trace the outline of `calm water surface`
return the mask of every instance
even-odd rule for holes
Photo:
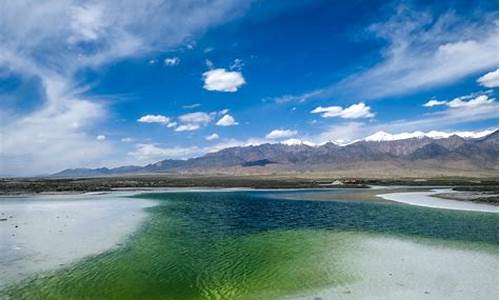
[[[0,298],[25,299],[272,299],[302,296],[307,299],[319,299],[315,292],[338,287],[340,295],[345,298],[356,294],[356,284],[365,278],[365,272],[375,272],[383,267],[375,266],[373,271],[358,266],[366,253],[384,246],[385,242],[370,244],[366,241],[402,241],[438,250],[445,249],[454,255],[483,254],[498,264],[498,214],[461,212],[369,201],[317,201],[284,200],[287,195],[300,196],[301,191],[285,192],[240,191],[236,192],[178,192],[142,194],[134,197],[155,200],[158,205],[147,208],[148,219],[121,247],[84,259],[70,266],[35,275],[5,287],[0,293]],[[394,284],[394,289],[409,289],[401,277],[401,285]],[[400,251],[401,261],[412,255],[405,250]],[[419,290],[422,295],[432,296],[431,291]],[[389,277],[383,284],[392,284]],[[421,276],[404,274],[400,276]],[[382,266],[391,266],[382,262]]]

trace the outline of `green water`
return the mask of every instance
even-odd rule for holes
[[[138,197],[156,200],[159,204],[148,209],[149,219],[123,246],[83,260],[71,266],[34,276],[0,291],[0,297],[16,299],[275,299],[279,297],[304,294],[329,287],[351,285],[360,279],[359,272],[351,269],[350,261],[356,258],[359,246],[367,236],[385,236],[427,244],[493,253],[498,250],[498,214],[470,213],[379,203],[343,201],[292,201],[279,199],[280,192],[211,192],[207,193],[165,193],[143,194]]]

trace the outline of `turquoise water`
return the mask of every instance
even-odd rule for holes
[[[366,201],[301,201],[279,199],[286,194],[294,193],[300,197],[300,192],[246,192],[191,192],[142,194],[135,197],[154,200],[158,204],[147,209],[149,218],[138,231],[133,234],[123,246],[85,259],[68,267],[36,275],[7,287],[0,293],[3,297],[15,299],[274,299],[288,296],[308,294],[331,287],[353,285],[364,277],[352,264],[363,242],[374,237],[386,237],[410,241],[425,245],[444,247],[451,249],[471,250],[492,255],[498,251],[498,214],[462,212]]]

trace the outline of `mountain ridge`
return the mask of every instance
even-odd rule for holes
[[[209,174],[213,173],[240,174],[269,174],[292,173],[337,172],[344,171],[350,174],[357,170],[361,173],[381,173],[384,169],[396,170],[395,174],[411,174],[413,169],[425,173],[426,169],[438,174],[441,168],[443,174],[456,172],[477,173],[489,173],[493,174],[498,171],[498,129],[489,134],[473,138],[464,138],[457,135],[450,135],[444,138],[434,138],[423,136],[397,140],[384,140],[376,141],[363,139],[346,145],[340,145],[330,142],[317,146],[300,143],[289,144],[279,143],[266,143],[258,145],[229,147],[216,152],[185,160],[166,159],[144,166],[128,166],[113,168],[101,168],[91,169],[85,168],[67,169],[52,175],[54,177],[83,177],[146,173],[183,174]]]

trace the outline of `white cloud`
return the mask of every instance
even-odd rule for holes
[[[442,101],[431,99],[433,100],[430,100],[423,105],[425,107],[432,107],[442,105],[444,105],[448,102],[444,101]]]
[[[217,133],[213,133],[205,137],[205,139],[210,141],[213,140],[219,139],[219,135]]]
[[[92,4],[94,5],[78,6],[73,7],[70,26],[72,32],[68,39],[69,43],[74,43],[97,40],[102,33],[106,26],[106,19],[103,13],[103,9],[102,5],[98,4]]]
[[[485,14],[477,21],[459,16],[453,12],[449,12],[436,16],[407,7],[403,4],[396,7],[396,12],[388,21],[371,25],[370,30],[383,40],[387,41],[387,45],[382,52],[383,61],[365,71],[356,73],[330,88],[327,95],[358,97],[366,99],[372,99],[403,94],[435,86],[448,84],[465,77],[498,66],[498,13]]]
[[[192,112],[194,113],[190,113],[179,116],[178,119],[182,122],[186,123],[205,124],[209,123],[212,119],[212,118],[209,113],[201,112]]]
[[[176,132],[191,131],[197,130],[202,127],[198,124],[182,124],[175,128],[175,130]]]
[[[165,57],[164,63],[165,65],[170,66],[175,66],[179,64],[180,62],[180,58],[178,57],[167,57],[166,59]]]
[[[343,108],[339,106],[329,106],[327,107],[319,106],[310,112],[313,113],[318,113],[322,114],[322,117],[329,117],[338,116],[343,110]]]
[[[289,130],[275,129],[268,133],[266,136],[267,139],[275,139],[288,138],[296,135],[299,133],[295,130]]]
[[[181,124],[176,123],[178,122],[172,122],[167,125],[167,127],[172,128],[176,126],[175,131],[179,132],[186,131],[192,131],[197,130],[211,122],[212,118],[211,114],[203,112],[194,112],[179,116],[178,119]]]
[[[111,144],[104,141],[97,141],[93,133],[109,117],[103,99],[89,99],[83,95],[89,89],[74,75],[86,68],[96,69],[127,57],[136,57],[179,46],[189,38],[202,32],[209,27],[238,15],[250,5],[239,1],[221,1],[207,2],[189,1],[163,3],[155,0],[135,1],[129,0],[104,2],[67,0],[54,2],[48,1],[37,1],[28,3],[24,1],[10,1],[2,3],[0,13],[0,40],[9,42],[0,42],[0,68],[9,70],[26,78],[36,79],[40,84],[41,96],[35,110],[28,112],[12,113],[1,108],[2,125],[0,129],[2,144],[0,155],[0,174],[29,175],[54,172],[67,167],[89,167],[98,166],[105,160],[117,156],[117,149],[111,148]]]
[[[104,135],[99,135],[95,138],[97,139],[95,140],[102,141],[106,140],[107,137]]]
[[[136,121],[143,123],[158,123],[166,125],[167,124],[170,122],[170,118],[167,117],[162,115],[145,115],[140,118]]]
[[[411,119],[406,119],[383,123],[378,123],[350,122],[328,126],[323,132],[315,135],[303,137],[305,139],[318,143],[329,141],[352,141],[372,134],[378,131],[395,132],[409,131],[407,132],[418,131],[443,130],[450,131],[450,128],[458,125],[462,126],[467,124],[485,120],[498,119],[498,102],[495,101],[484,105],[456,108],[452,108],[448,107],[444,110],[425,114]]]
[[[133,141],[133,139],[129,137],[124,137],[126,138],[122,138],[121,141],[122,142],[128,143]]]
[[[263,140],[253,140],[241,141],[232,139],[230,140],[225,140],[214,145],[203,147],[196,146],[186,147],[177,146],[173,147],[162,147],[161,145],[153,143],[143,144],[137,144],[135,150],[127,154],[132,157],[133,157],[137,164],[144,164],[166,159],[185,159],[200,156],[204,154],[218,151],[229,147],[233,147],[254,144],[260,144],[264,142]]]
[[[216,125],[219,126],[234,126],[239,124],[239,123],[235,121],[235,120],[231,115],[227,114],[225,115],[217,121]]]
[[[162,147],[157,144],[137,144],[135,150],[127,154],[133,156],[138,162],[143,163],[148,163],[169,158],[171,159],[173,158],[182,159],[191,157],[202,154],[202,150],[198,147],[195,146],[191,147]]]
[[[236,92],[241,86],[245,84],[245,80],[241,72],[235,71],[227,71],[222,68],[218,68],[207,71],[203,73],[204,89],[209,91],[232,92]]]
[[[311,113],[319,113],[324,118],[335,117],[339,117],[347,119],[367,118],[371,118],[375,116],[371,111],[370,107],[366,105],[362,102],[354,104],[345,108],[338,106],[332,106],[324,107],[320,106],[311,111]]]
[[[462,127],[468,124],[474,124],[480,121],[498,119],[498,113],[499,107],[498,102],[483,94],[472,94],[458,97],[451,101],[443,101],[442,105],[444,109],[423,114],[424,115],[418,115],[410,119],[403,119],[382,123],[376,121],[366,122],[347,122],[328,126],[320,133],[308,136],[300,137],[318,144],[327,141],[331,141],[344,143],[365,137],[378,131],[393,132],[417,132],[438,130],[458,132],[452,129],[458,126]]]
[[[488,88],[494,88],[499,86],[499,69],[496,70],[491,72],[489,72],[477,79],[477,82],[481,85]]]
[[[458,108],[465,107],[469,108],[474,107],[478,107],[478,106],[490,104],[494,102],[494,99],[487,98],[489,97],[485,95],[481,95],[469,100],[455,99],[447,103],[447,107],[448,106],[452,108]]]
[[[228,113],[229,113],[229,109],[224,109],[220,111],[219,110],[219,114],[224,115]]]
[[[45,174],[52,173],[71,166],[98,166],[100,161],[113,151],[108,143],[96,140],[95,135],[85,134],[86,130],[95,127],[107,114],[103,105],[81,98],[76,98],[73,94],[66,92],[64,82],[56,79],[44,79],[44,86],[50,102],[58,100],[57,104],[46,105],[40,109],[24,116],[17,115],[13,116],[2,115],[2,126],[0,126],[0,174],[21,176]]]
[[[478,96],[467,96],[456,98],[450,101],[443,101],[431,100],[424,104],[425,107],[429,107],[446,105],[451,108],[472,108],[484,105],[494,104],[495,100],[490,98],[486,95],[480,95]]]

